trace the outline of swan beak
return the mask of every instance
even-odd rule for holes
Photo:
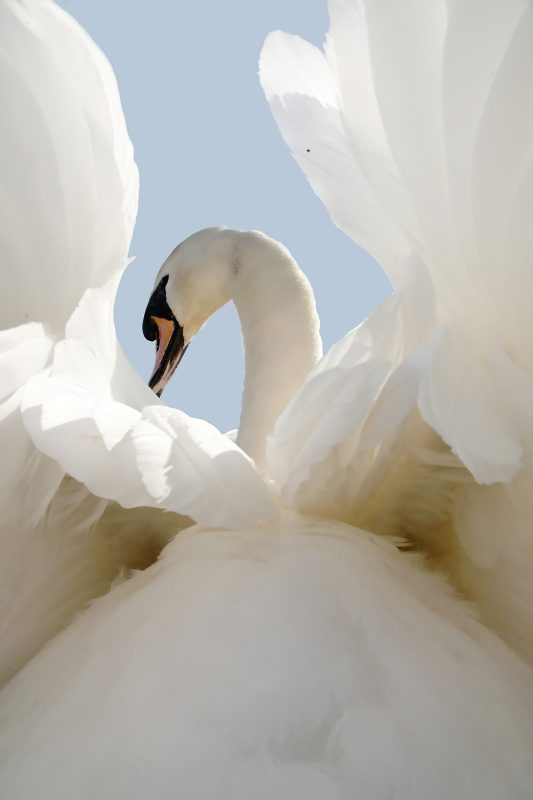
[[[143,333],[146,339],[151,341],[156,340],[156,361],[149,382],[149,386],[159,397],[181,360],[188,346],[184,344],[183,330],[175,318],[166,301],[165,290],[166,280],[163,280],[153,293],[147,306],[143,321]]]
[[[183,330],[176,322],[163,318],[151,317],[158,330],[156,350],[156,359],[152,374],[149,380],[149,386],[159,397],[181,360],[187,348],[184,344]]]

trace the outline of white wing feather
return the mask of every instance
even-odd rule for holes
[[[0,6],[0,74],[4,120],[0,133],[0,210],[2,217],[0,276],[9,289],[0,299],[1,349],[2,370],[0,435],[3,449],[13,454],[0,479],[1,512],[3,520],[10,519],[23,527],[38,519],[44,509],[38,495],[49,501],[51,487],[58,484],[58,468],[47,459],[37,455],[22,428],[18,410],[19,388],[48,363],[55,337],[63,337],[65,325],[88,286],[96,286],[121,272],[125,265],[137,207],[138,177],[121,109],[115,79],[109,64],[89,37],[67,14],[48,0],[33,0],[27,3],[5,0]],[[31,504],[21,502],[20,492],[12,492],[16,485],[35,499]]]
[[[138,177],[122,113],[113,71],[97,47],[75,21],[49,0],[35,0],[26,3],[4,0],[0,7],[0,27],[3,33],[0,48],[0,74],[3,108],[3,122],[0,134],[0,171],[2,175],[0,210],[3,222],[2,228],[0,276],[10,287],[0,301],[0,318],[5,328],[33,320],[44,322],[55,332],[62,335],[65,323],[88,287],[101,285],[112,275],[124,269],[137,209]]]
[[[432,288],[426,273],[412,265],[412,278],[404,289],[382,302],[364,323],[341,339],[319,363],[279,419],[268,443],[269,466],[286,502],[303,512],[308,511],[334,517],[349,518],[365,504],[365,498],[346,493],[349,473],[353,473],[355,463],[361,458],[364,471],[368,469],[367,452],[381,445],[409,416],[416,404],[420,382],[438,340],[435,332]],[[306,504],[313,497],[312,509]],[[365,483],[373,479],[367,473]]]
[[[388,374],[374,399],[363,386],[351,399],[368,425],[366,437],[360,425],[340,436],[322,427],[320,447],[304,452],[298,440],[311,437],[319,425],[310,400],[314,379],[302,388],[280,420],[269,445],[272,474],[279,476],[282,493],[301,509],[344,518],[379,531],[407,536],[427,549],[454,573],[460,585],[478,599],[493,625],[526,653],[533,654],[533,552],[522,521],[533,519],[531,501],[521,488],[533,461],[530,403],[533,398],[533,351],[531,343],[532,280],[530,273],[533,170],[531,83],[533,79],[533,7],[527,0],[456,2],[409,0],[401,3],[330,0],[331,28],[323,54],[293,37],[278,33],[267,38],[261,58],[261,81],[283,137],[336,223],[380,260],[401,298],[411,278],[406,270],[413,260],[423,264],[431,285],[396,326],[397,309],[385,303],[380,325],[394,334],[385,339],[372,335],[354,363],[339,344],[347,375],[374,359],[390,365]],[[481,495],[489,507],[501,509],[492,519],[477,512]],[[336,136],[335,152],[325,156],[326,127]],[[333,367],[327,356],[315,372],[327,375]],[[340,386],[332,384],[329,402],[334,409]],[[365,324],[351,337],[360,340],[367,336]],[[426,317],[428,300],[435,314]],[[429,323],[419,326],[420,313]]]
[[[298,37],[277,32],[269,35],[261,54],[260,65],[261,82],[282,135],[298,163],[307,176],[313,189],[329,210],[334,222],[368,250],[379,262],[390,265],[390,272],[394,272],[399,259],[409,251],[409,245],[390,216],[384,211],[366,174],[366,159],[359,160],[352,152],[352,143],[346,135],[343,116],[333,76],[322,51]],[[377,170],[382,167],[379,156]],[[354,185],[358,187],[357,195],[353,190]]]
[[[271,492],[251,461],[237,446],[215,428],[202,420],[196,420],[177,410],[159,405],[156,397],[130,366],[118,345],[112,319],[115,283],[113,278],[105,287],[88,291],[67,326],[68,338],[56,344],[51,367],[28,381],[24,387],[22,408],[25,424],[36,447],[59,464],[64,471],[82,483],[97,496],[118,502],[125,507],[155,506],[189,516],[201,524],[240,527],[275,518],[279,513]]]
[[[0,131],[0,213],[3,221],[0,236],[0,278],[7,289],[0,299],[0,445],[3,455],[0,483],[0,661],[1,681],[5,680],[71,619],[88,600],[106,590],[120,568],[120,560],[102,535],[87,535],[106,504],[64,476],[63,468],[36,448],[23,423],[20,408],[24,385],[50,363],[56,340],[65,336],[65,325],[89,285],[97,287],[120,273],[125,266],[137,207],[138,177],[112,70],[103,55],[76,22],[50,0],[3,0],[0,4],[0,87],[3,119]],[[111,346],[108,358],[115,358],[115,349]]]

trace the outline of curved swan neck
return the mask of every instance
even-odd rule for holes
[[[241,416],[237,442],[241,448],[251,456],[262,471],[266,471],[265,450],[267,437],[272,431],[278,417],[323,353],[319,330],[319,323],[314,296],[310,284],[286,248],[258,232],[246,232],[236,236],[233,264],[233,299],[241,322],[245,356],[245,373]]]

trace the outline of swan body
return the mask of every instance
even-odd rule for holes
[[[532,746],[531,672],[496,636],[479,625],[472,610],[454,598],[446,582],[381,538],[336,522],[296,518],[286,522],[238,531],[194,527],[176,537],[158,562],[101,598],[11,681],[0,697],[0,787],[4,797],[29,798],[158,797],[230,797],[395,798],[528,798],[533,775]]]
[[[14,318],[2,341],[11,366],[7,433],[21,448],[15,467],[37,494],[31,510],[7,508],[21,529],[37,537],[57,504],[58,542],[49,572],[36,587],[30,555],[14,550],[14,562],[27,579],[7,588],[7,602],[20,612],[5,619],[15,649],[17,626],[29,633],[0,697],[0,795],[11,798],[186,797],[433,798],[528,798],[533,780],[532,669],[513,649],[530,656],[529,430],[521,398],[529,396],[522,298],[508,291],[518,310],[502,353],[490,298],[505,281],[485,226],[502,235],[488,197],[491,160],[498,161],[495,113],[482,114],[531,59],[530,6],[520,0],[490,4],[490,39],[461,90],[452,69],[470,52],[474,3],[402,2],[400,15],[387,2],[330,2],[332,26],[325,55],[298,39],[277,34],[267,41],[261,64],[262,81],[285,137],[336,220],[380,258],[394,279],[395,292],[363,325],[346,335],[321,361],[317,319],[310,287],[285,249],[260,234],[215,229],[193,236],[174,251],[156,279],[145,330],[158,340],[163,379],[172,372],[165,355],[170,341],[177,359],[211,313],[233,298],[243,325],[247,372],[241,421],[236,444],[208,424],[163,405],[132,371],[116,341],[112,313],[118,276],[126,260],[135,169],[115,90],[101,56],[63,13],[47,0],[4,0],[0,7],[20,39],[9,60],[34,66],[44,83],[71,82],[97,137],[73,138],[117,178],[106,198],[124,224],[94,217],[93,194],[79,211],[66,252],[57,253],[45,238],[42,251],[65,264],[101,225],[107,247],[72,274],[70,295],[54,300],[54,265],[47,262],[51,300],[34,298],[30,323]],[[454,221],[467,220],[460,180],[449,194],[438,181],[447,174],[438,119],[449,125],[446,155],[481,179],[472,200],[473,229],[449,232]],[[511,167],[516,191],[497,196],[521,219],[527,196],[526,135]],[[453,113],[438,114],[443,75],[446,99],[483,116],[482,141],[462,132]],[[36,238],[66,221],[60,200],[34,206]],[[488,286],[476,300],[473,241],[488,258]],[[439,571],[444,568],[480,602],[484,624]],[[413,149],[401,100],[411,96],[422,141]],[[79,120],[70,118],[50,114],[65,151]],[[83,597],[69,583],[86,562],[95,576]],[[455,280],[473,302],[472,320],[453,304]],[[88,53],[85,65],[66,80],[64,53]],[[48,625],[34,611],[69,606]],[[48,539],[25,542],[36,558],[47,550]],[[17,346],[31,341],[35,359],[18,358]],[[114,585],[65,627],[74,614],[115,579]],[[143,532],[155,527],[157,535],[137,551]],[[280,314],[285,296],[294,310],[291,320]],[[62,40],[61,57],[41,44]],[[358,121],[353,82],[366,114]],[[119,564],[143,570],[123,579]],[[23,142],[16,152],[20,171],[27,151]],[[63,163],[45,150],[42,165]],[[528,251],[524,233],[512,254]],[[406,541],[425,556],[401,551]],[[513,114],[503,117],[517,136]],[[468,579],[468,569],[488,577]],[[78,543],[69,551],[68,532]]]

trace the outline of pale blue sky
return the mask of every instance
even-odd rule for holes
[[[281,140],[257,79],[257,60],[265,35],[277,28],[297,33],[320,46],[328,26],[326,0],[197,0],[191,3],[174,0],[63,0],[62,5],[75,16],[102,48],[114,67],[141,177],[140,209],[131,253],[137,258],[127,271],[120,288],[116,312],[119,337],[129,357],[143,376],[148,377],[153,361],[153,345],[142,338],[141,319],[158,268],[177,243],[197,229],[215,225],[260,229],[283,242],[291,251],[315,288],[325,348],[363,319],[388,290],[388,282],[376,264],[335,227]],[[168,402],[225,430],[238,425],[243,365],[238,319],[233,308],[227,307],[213,317],[192,344],[163,398]]]

